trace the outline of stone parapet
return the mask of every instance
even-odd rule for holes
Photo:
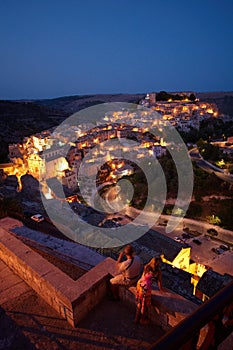
[[[72,279],[56,267],[26,245],[9,232],[0,227],[0,259],[8,266],[46,301],[50,305],[72,325],[76,326],[79,321],[96,305],[103,299],[107,292],[109,277],[114,275],[115,261],[109,258],[100,263],[76,281]]]
[[[50,305],[73,326],[77,326],[80,321],[106,296],[110,277],[115,275],[115,259],[107,258],[94,267],[75,281],[21,241],[7,230],[0,228],[0,259],[7,265],[22,279],[32,288]],[[152,321],[166,330],[174,326],[194,310],[197,306],[191,302],[176,294],[170,291],[162,292],[158,290],[153,290],[152,297],[152,306],[150,310],[149,316]],[[121,299],[126,303],[132,306],[136,309],[135,298],[136,291],[134,286],[128,289],[122,287],[120,290]]]
[[[175,293],[167,289],[165,291],[161,291],[157,289],[152,289],[152,304],[149,310],[149,319],[155,324],[161,326],[165,331],[175,326],[187,316],[193,312],[198,306],[190,301]],[[121,287],[120,290],[120,296],[123,301],[129,305],[135,305],[136,287],[131,287],[128,289]]]

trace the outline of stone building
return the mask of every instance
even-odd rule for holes
[[[62,180],[62,184],[68,188],[71,189],[73,189],[77,188],[77,178],[76,173],[70,170],[66,169],[63,172]]]
[[[195,294],[200,300],[205,301],[212,297],[214,295],[221,289],[233,280],[233,276],[231,276],[227,274],[222,275],[210,269],[203,274],[198,283],[196,288],[196,292]]]
[[[41,154],[35,153],[31,154],[30,154],[27,159],[28,169],[29,173],[33,176],[38,179],[41,178],[43,179],[45,172],[45,161]]]

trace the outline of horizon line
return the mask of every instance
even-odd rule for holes
[[[180,90],[174,91],[162,90],[158,91],[152,90],[153,91],[141,92],[120,92],[110,93],[112,92],[106,93],[91,93],[79,94],[61,95],[57,95],[52,97],[48,97],[40,98],[41,97],[35,98],[1,98],[0,96],[0,101],[10,101],[15,102],[26,101],[30,102],[31,101],[46,100],[73,97],[78,97],[82,96],[83,97],[87,96],[104,95],[141,95],[154,92],[157,93],[161,91],[164,91],[168,93],[186,93],[184,92],[193,93],[233,93],[233,90],[212,90],[214,91],[208,90],[199,91],[193,90]]]

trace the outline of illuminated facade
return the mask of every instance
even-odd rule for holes
[[[28,172],[33,176],[38,179],[43,178],[43,176],[45,172],[45,162],[44,158],[42,158],[40,154],[34,153],[35,154],[30,154],[27,159],[28,168]]]
[[[163,262],[164,262],[184,271],[188,272],[190,275],[191,283],[193,286],[193,293],[195,296],[196,290],[196,288],[199,281],[203,274],[207,271],[207,267],[204,265],[196,262],[192,262],[191,258],[190,257],[191,251],[191,247],[185,247],[187,248],[182,248],[178,254],[177,254],[173,260],[171,258],[170,260],[163,255],[161,257]]]

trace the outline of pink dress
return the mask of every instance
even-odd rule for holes
[[[141,305],[141,313],[144,313],[146,307],[150,306],[151,302],[151,294],[153,278],[154,277],[151,271],[147,273],[144,273],[137,283],[136,292],[137,290],[136,297],[137,303],[140,303]]]

